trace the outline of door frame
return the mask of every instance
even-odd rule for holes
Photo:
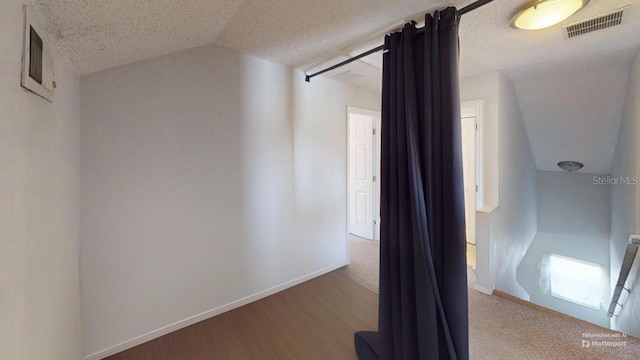
[[[475,174],[477,190],[476,195],[476,203],[475,205],[476,211],[485,205],[484,196],[485,191],[484,174],[484,150],[485,146],[484,141],[485,137],[484,114],[484,100],[474,100],[461,102],[461,119],[467,117],[475,117],[477,126],[476,137],[476,149],[475,153],[476,157],[475,168]]]
[[[372,204],[374,227],[373,232],[374,236],[373,241],[380,241],[380,188],[379,184],[380,178],[380,135],[381,111],[351,106],[347,106],[346,111],[346,174],[347,174],[345,186],[346,192],[346,234],[349,235],[350,198],[349,195],[349,157],[350,131],[349,116],[351,113],[374,117],[372,127],[375,132],[373,139],[373,173],[375,177],[375,181],[373,181],[373,189]]]
[[[349,140],[350,136],[349,119],[349,113],[357,113],[374,117],[374,122],[373,127],[376,132],[373,138],[374,155],[373,164],[373,169],[376,179],[373,184],[374,188],[373,192],[374,226],[374,240],[380,241],[380,185],[381,133],[381,112],[376,110],[367,109],[353,106],[346,106],[346,137],[345,141],[346,145],[346,175],[345,188],[347,192],[346,201],[346,207],[347,219],[345,232],[348,236],[349,207],[350,205],[348,193],[349,181]],[[476,184],[478,188],[476,195],[476,211],[485,205],[484,163],[485,135],[484,106],[484,100],[479,100],[465,101],[461,102],[461,118],[469,115],[475,116],[478,129],[476,133]]]

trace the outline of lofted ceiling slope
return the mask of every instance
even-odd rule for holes
[[[295,68],[330,59],[340,54],[343,48],[403,19],[409,19],[418,13],[470,1],[450,0],[260,0],[187,0],[183,1],[165,0],[105,0],[97,1],[75,0],[38,0],[37,4],[55,38],[72,64],[80,74],[86,74],[137,61],[202,45],[214,43],[254,56]]]
[[[556,164],[564,160],[572,160],[581,162],[585,165],[581,172],[595,174],[611,174],[615,149],[617,142],[625,98],[630,62],[622,58],[612,65],[544,76],[516,82],[515,86],[527,134],[529,138],[537,169],[547,171],[561,171]]]
[[[83,75],[213,42],[243,3],[237,0],[190,0],[186,1],[158,0],[143,1],[135,0],[104,0],[96,1],[74,0],[37,0],[38,7],[56,41],[77,72]]]

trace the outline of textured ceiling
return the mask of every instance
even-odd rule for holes
[[[640,47],[640,0],[591,0],[585,8],[561,24],[539,31],[527,31],[512,29],[509,25],[509,21],[513,15],[528,0],[495,0],[495,1],[463,17],[461,21],[460,33],[461,43],[461,74],[468,75],[485,72],[489,70],[499,70],[509,73],[512,78],[519,78],[521,70],[535,76],[536,71],[549,71],[549,67],[557,65],[561,66],[569,60],[596,57],[618,50]],[[568,39],[564,37],[562,26],[580,21],[618,9],[630,4],[627,24]]]
[[[243,3],[236,0],[193,0],[185,1],[163,0],[103,0],[97,1],[75,0],[38,0],[37,4],[47,23],[48,28],[77,72],[83,74],[95,72],[121,65],[213,42]]]
[[[196,46],[214,43],[288,66],[306,69],[319,63],[335,59],[349,49],[406,21],[422,18],[422,14],[451,5],[461,7],[468,4],[473,0],[185,0],[104,0],[98,1],[76,0],[36,0],[49,28],[76,70],[82,75]],[[508,22],[517,9],[530,0],[496,0],[464,16],[460,28],[462,53],[461,66],[462,76],[493,70],[503,70],[591,54],[595,51],[609,51],[640,45],[640,15],[638,6],[632,7],[629,25],[566,41],[559,27],[536,32],[519,31],[510,29]],[[592,0],[586,8],[568,21],[571,22],[590,17],[629,4],[639,4],[640,0]]]
[[[540,77],[516,82],[515,86],[521,110],[537,168],[546,171],[561,171],[557,166],[558,161],[573,160],[582,162],[586,165],[580,172],[596,174],[609,174],[611,171],[625,97],[630,62],[620,59],[614,65]]]
[[[308,70],[345,59],[350,54],[382,43],[384,33],[400,27],[402,23],[423,18],[422,14],[451,5],[461,8],[474,0],[143,0],[35,0],[51,32],[78,73],[86,74],[193,47],[214,43],[287,66]],[[629,5],[628,20],[624,25],[570,39],[564,37],[561,25],[535,32],[511,29],[509,21],[515,12],[531,0],[497,0],[464,16],[460,27],[461,49],[461,77],[469,76],[495,70],[505,73],[515,84],[537,165],[542,170],[555,170],[556,161],[567,159],[584,161],[586,173],[607,173],[610,169],[622,107],[626,77],[630,62],[640,46],[640,0],[591,0],[587,7],[566,21],[562,25],[582,20]],[[325,75],[375,90],[380,90],[379,54]]]
[[[397,22],[428,10],[462,2],[460,1],[432,0],[244,0],[104,0],[98,1],[76,0],[36,0],[37,4],[56,40],[76,70],[82,75],[188,48],[213,43],[291,67],[300,67],[330,59],[340,54],[343,48]]]

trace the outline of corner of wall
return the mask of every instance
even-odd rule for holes
[[[495,261],[491,262],[495,266],[496,282],[496,288],[509,294],[527,300],[530,296],[517,281],[517,268],[531,243],[537,231],[537,171],[530,144],[523,120],[518,99],[513,85],[509,79],[499,72],[496,78],[497,83],[498,117],[498,158],[499,200],[497,218],[496,241],[491,240],[494,247]]]
[[[0,294],[0,357],[8,359],[48,359],[57,360],[80,359],[82,355],[82,342],[79,279],[79,209],[80,193],[79,144],[80,133],[79,78],[57,47],[52,45],[56,60],[54,66],[58,86],[53,95],[53,103],[27,91],[20,86],[23,32],[24,26],[23,0],[4,0],[0,5],[0,21],[2,28],[0,39],[0,161],[0,196],[4,201],[0,202],[0,217],[7,221],[0,228],[2,248],[0,252],[0,270],[3,274],[2,285],[10,290]]]

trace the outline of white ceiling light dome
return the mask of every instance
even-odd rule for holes
[[[511,21],[511,26],[515,28],[526,30],[537,30],[547,28],[557,24],[565,20],[586,6],[590,0],[537,0],[523,9],[514,16]]]
[[[557,164],[562,170],[569,172],[574,172],[579,170],[583,168],[584,164],[581,163],[577,161],[562,161]]]

